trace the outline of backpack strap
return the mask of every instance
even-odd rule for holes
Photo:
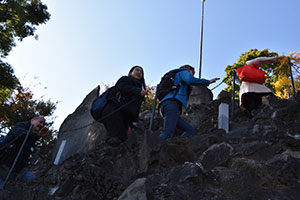
[[[177,87],[176,85],[176,91],[173,97],[173,99],[174,99],[178,92],[180,87],[183,85],[183,81],[181,81],[178,85]],[[179,69],[177,69],[176,73],[175,72],[174,78],[174,80],[177,73],[183,71],[187,69],[181,68]]]

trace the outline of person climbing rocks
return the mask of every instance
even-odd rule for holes
[[[117,82],[114,87],[114,89],[109,92],[107,99],[107,103],[103,111],[102,110],[102,115],[106,117],[102,120],[107,131],[109,136],[106,140],[107,143],[114,146],[126,141],[128,137],[127,135],[131,132],[133,122],[138,121],[138,115],[140,111],[141,105],[144,100],[145,96],[147,92],[144,77],[144,72],[142,66],[133,66],[130,70],[127,76],[122,76]]]
[[[174,85],[179,87],[177,88],[179,89],[173,90],[166,95],[160,102],[159,108],[164,118],[164,122],[163,129],[160,135],[162,139],[166,140],[170,138],[174,135],[175,128],[179,128],[185,132],[181,136],[187,137],[193,135],[195,131],[193,126],[180,117],[181,110],[182,104],[186,110],[187,108],[187,101],[189,94],[189,85],[203,85],[207,86],[212,83],[216,82],[220,78],[214,78],[210,80],[196,78],[194,77],[195,71],[194,67],[188,65],[184,65],[179,68],[183,70],[178,71],[174,78]],[[178,70],[177,68],[173,70]]]
[[[6,145],[1,147],[1,150],[5,150],[4,154],[0,162],[0,185],[4,181],[7,176],[9,171],[12,166],[21,147],[27,134],[31,127],[32,127],[27,139],[17,160],[14,167],[13,171],[17,176],[22,177],[26,181],[34,179],[35,175],[31,172],[27,168],[29,160],[29,156],[30,156],[35,146],[36,141],[41,137],[44,137],[49,135],[48,129],[45,126],[45,120],[44,116],[39,115],[34,117],[30,121],[24,122],[19,122],[14,125],[5,138],[1,143]]]
[[[239,78],[242,82],[240,88],[239,95],[240,103],[240,107],[246,110],[250,118],[252,118],[255,114],[258,109],[262,104],[262,97],[265,96],[269,95],[274,96],[273,92],[264,84],[265,78],[265,72],[262,72],[264,71],[257,69],[259,68],[261,64],[274,63],[283,58],[285,57],[283,56],[280,56],[276,57],[260,57],[246,61],[244,67],[247,67],[248,71],[249,72],[246,72],[244,76],[241,76],[242,70],[242,68],[238,68],[236,71],[238,72]],[[259,73],[263,77],[258,77],[260,76]]]

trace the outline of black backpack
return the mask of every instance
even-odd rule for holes
[[[177,86],[174,85],[174,80],[176,73],[177,73],[186,69],[176,69],[178,70],[174,70],[170,71],[164,75],[161,79],[160,83],[157,85],[156,92],[157,97],[160,101],[169,93],[175,90],[176,90],[175,97],[177,92],[180,86],[180,84]]]
[[[94,100],[92,104],[91,109],[90,111],[92,116],[94,119],[95,120],[99,122],[103,122],[102,115],[102,111],[103,111],[106,104],[107,104],[108,94],[112,91],[114,87],[112,87],[108,89]]]

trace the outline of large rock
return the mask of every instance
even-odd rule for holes
[[[218,100],[222,102],[223,103],[231,104],[232,102],[232,94],[224,90],[222,90],[218,95],[216,98]]]
[[[189,97],[188,104],[189,105],[195,105],[206,104],[210,103],[213,99],[213,94],[206,86],[200,85],[194,85],[190,87],[192,87],[192,91]]]
[[[104,126],[93,119],[90,113],[90,108],[93,101],[98,95],[100,90],[100,86],[98,86],[89,93],[85,98],[81,104],[77,107],[75,111],[66,118],[62,124],[59,130],[58,140],[57,141],[53,157],[56,158],[58,151],[62,141],[66,140],[65,146],[63,150],[58,164],[75,154],[80,153],[84,153],[88,152],[95,147],[95,142],[99,137],[104,139],[106,132]]]
[[[144,133],[143,139],[139,153],[139,173],[152,173],[158,171],[163,169],[161,168],[167,168],[178,164],[182,164],[187,161],[196,161],[196,155],[188,145],[187,146],[188,142],[183,139],[185,138],[179,138],[177,137],[169,139],[169,142],[166,142],[157,135],[153,133],[147,131],[145,135]]]
[[[200,160],[204,167],[204,168],[209,169],[211,169],[215,167],[216,166],[220,166],[227,162],[227,161],[231,159],[233,152],[233,147],[230,145],[224,142],[220,144],[214,144],[201,155]]]
[[[146,183],[146,178],[141,178],[139,179],[138,179],[127,188],[118,199],[119,200],[137,199],[138,200],[147,200],[146,192],[146,188],[145,181]]]

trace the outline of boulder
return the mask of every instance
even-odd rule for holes
[[[194,85],[190,87],[192,88],[192,90],[188,100],[188,106],[191,105],[195,105],[206,104],[210,103],[213,99],[213,94],[206,86],[202,85]]]
[[[56,144],[54,152],[53,159],[56,159],[62,141],[65,141],[65,145],[60,157],[58,164],[62,162],[75,154],[81,153],[85,153],[91,151],[95,147],[95,143],[98,137],[103,138],[105,137],[106,133],[104,126],[93,119],[90,113],[90,109],[91,105],[94,100],[99,94],[100,86],[99,86],[94,89],[86,96],[81,104],[77,107],[73,113],[68,116],[63,122],[59,130],[58,138]]]
[[[146,178],[141,178],[139,179],[138,179],[129,186],[121,195],[118,199],[119,200],[137,199],[138,200],[147,200],[146,187],[145,182],[146,184]]]

